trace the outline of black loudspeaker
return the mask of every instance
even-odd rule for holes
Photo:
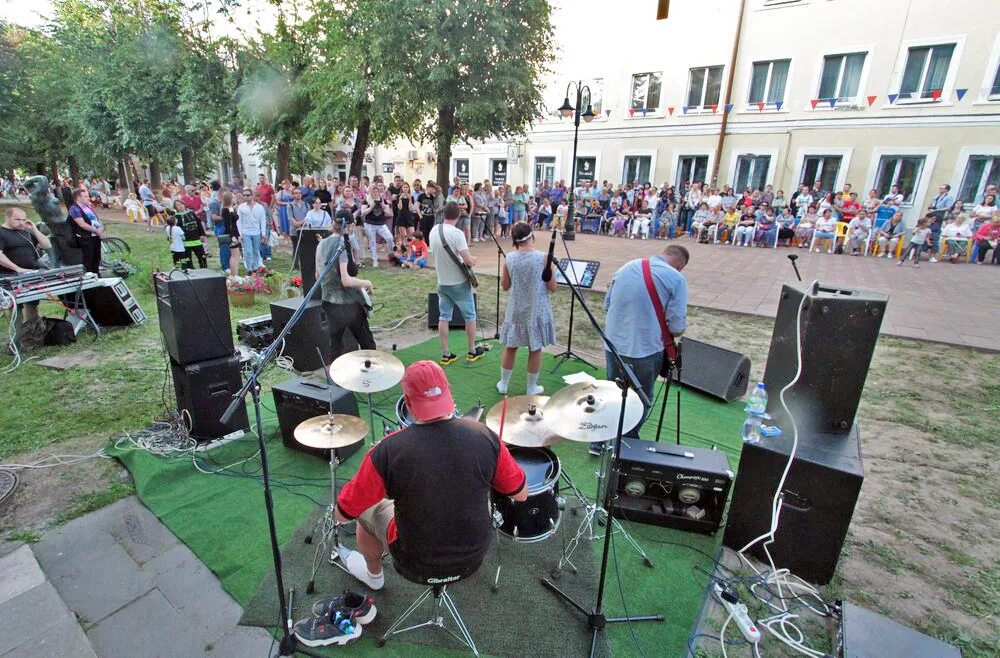
[[[203,269],[185,271],[176,270],[169,273],[155,273],[153,279],[161,332],[170,357],[174,362],[183,365],[230,356],[234,351],[234,345],[226,285],[226,277],[221,273]]]
[[[848,433],[800,435],[798,448],[782,491],[783,497],[775,540],[768,548],[776,568],[788,568],[796,575],[819,585],[828,583],[833,576],[864,478],[859,432],[856,423]],[[789,432],[777,437],[763,437],[758,444],[744,442],[723,539],[724,545],[736,551],[769,530],[771,522],[771,507],[778,483],[788,461],[792,440]],[[761,541],[748,552],[763,561],[768,561]]]
[[[106,279],[107,284],[86,290],[83,292],[89,313],[100,326],[125,326],[143,324],[147,317],[122,279]]]
[[[681,384],[728,402],[738,399],[746,393],[749,381],[751,362],[746,355],[691,338],[684,337],[681,342]]]
[[[286,336],[284,345],[279,352],[284,356],[290,357],[293,361],[293,368],[297,371],[302,372],[314,370],[330,364],[332,353],[329,333],[321,302],[317,300],[310,300],[302,317]],[[302,305],[304,298],[299,297],[272,302],[270,306],[274,337],[278,336],[298,308]],[[360,349],[356,340],[348,330],[344,335],[342,350],[346,352]],[[318,346],[323,353],[322,362],[316,350]]]
[[[428,329],[437,329],[440,315],[438,296],[436,293],[428,293]],[[448,328],[455,329],[465,329],[465,320],[461,311],[455,306]],[[474,292],[474,304],[478,314],[478,294]]]
[[[332,233],[329,229],[305,228],[298,231],[298,242],[299,264],[303,284],[302,291],[308,291],[316,281],[317,274],[315,257],[318,243]]]
[[[330,391],[333,391],[333,410],[335,414],[358,415],[358,405],[354,394],[335,385],[331,387],[326,382],[300,377],[295,377],[273,387],[272,391],[284,445],[289,448],[317,456],[325,460],[329,460],[329,450],[322,450],[303,446],[294,439],[294,429],[302,422],[310,418],[327,414],[330,407]],[[364,445],[364,438],[353,444],[335,451],[339,460],[345,460],[359,450]]]
[[[638,522],[709,534],[715,533],[721,523],[733,476],[728,457],[722,452],[635,439],[622,439],[621,468],[612,512],[615,517]]]
[[[223,437],[237,430],[246,430],[249,426],[245,403],[242,401],[229,423],[223,423],[219,420],[243,384],[239,357],[230,355],[225,357],[189,364],[181,364],[171,361],[171,365],[178,410],[189,427],[191,436],[200,441],[212,440]]]
[[[779,391],[794,379],[798,365],[796,320],[801,305],[800,339],[803,368],[798,381],[785,395],[785,400],[796,421],[800,434],[846,433],[853,424],[888,300],[886,295],[842,288],[793,283],[783,285],[763,381],[769,393],[768,410],[778,426],[789,434],[791,424],[779,401]]]

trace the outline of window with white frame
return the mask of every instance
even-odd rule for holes
[[[968,203],[974,203],[978,201],[988,185],[1000,185],[1000,156],[991,156],[973,155],[969,157],[956,200]]]
[[[624,156],[621,184],[631,183],[637,181],[641,183],[650,182],[651,156]]]
[[[753,62],[752,73],[748,102],[753,105],[763,102],[770,105],[783,101],[790,65],[790,59]]]
[[[747,188],[763,190],[767,182],[766,180],[769,168],[771,156],[763,155],[746,154],[738,156],[735,179],[734,188],[739,193]]]
[[[842,164],[842,155],[812,155],[804,157],[800,180],[800,185],[806,185],[812,187],[815,181],[821,181],[821,190],[835,190],[837,178]]]
[[[904,197],[903,204],[908,205],[913,203],[916,193],[916,189],[925,161],[925,156],[884,155],[880,158],[874,186],[882,197],[890,193],[892,186],[898,186],[899,192]]]
[[[687,106],[691,108],[706,108],[720,103],[723,66],[718,66],[693,68],[689,70],[689,84],[687,98]]]
[[[708,164],[708,155],[694,155],[692,156],[682,156],[678,158],[677,174],[675,182],[675,189],[680,193],[684,188],[685,182],[690,181],[694,182],[706,180]]]
[[[944,86],[947,78],[956,45],[955,43],[912,47],[908,49],[907,57],[899,92],[900,96],[905,99],[932,99],[936,92],[940,93]]]
[[[631,99],[630,108],[639,111],[649,111],[654,112],[658,110],[660,101],[662,72],[651,72],[632,75]]]
[[[826,99],[850,100],[855,98],[859,92],[861,77],[865,62],[867,53],[857,53],[830,55],[825,56],[819,91],[817,98]]]

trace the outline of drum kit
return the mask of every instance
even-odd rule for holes
[[[582,541],[600,539],[595,530],[601,525],[623,535],[650,567],[653,563],[615,518],[609,518],[599,502],[602,498],[600,487],[606,479],[607,459],[602,460],[598,475],[598,495],[591,500],[561,467],[559,458],[551,448],[562,441],[588,443],[609,441],[615,437],[622,411],[622,391],[615,382],[594,380],[567,386],[551,396],[521,396],[506,398],[486,412],[485,422],[508,447],[511,455],[525,473],[528,498],[522,503],[494,493],[490,504],[496,532],[518,544],[545,542],[559,530],[566,501],[560,494],[565,489],[578,499],[584,514],[576,532],[567,544],[564,539],[561,557],[551,575],[556,578],[567,565],[576,573],[571,557]],[[301,445],[330,451],[330,502],[305,543],[312,543],[315,536],[319,536],[307,593],[313,593],[315,578],[321,558],[329,548],[330,563],[347,571],[340,560],[339,524],[334,517],[337,497],[336,470],[339,464],[335,451],[362,441],[370,432],[375,443],[372,394],[390,389],[402,380],[404,365],[394,355],[374,350],[361,350],[341,355],[326,369],[328,380],[349,391],[367,395],[369,423],[359,417],[333,413],[332,388],[330,411],[325,415],[306,420],[295,428],[294,437]],[[624,430],[634,427],[643,416],[643,407],[639,397],[629,389],[624,406]],[[397,427],[405,428],[414,422],[402,396],[396,404]],[[499,561],[492,588],[498,588],[501,568]]]

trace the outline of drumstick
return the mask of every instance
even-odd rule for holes
[[[503,440],[503,433],[508,399],[505,395],[501,412],[500,427],[499,434],[499,438],[502,443]]]

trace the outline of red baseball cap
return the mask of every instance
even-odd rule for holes
[[[407,406],[413,418],[419,421],[426,421],[452,414],[456,407],[450,391],[450,385],[442,368],[433,361],[426,360],[413,363],[406,370],[402,379],[402,386]]]

